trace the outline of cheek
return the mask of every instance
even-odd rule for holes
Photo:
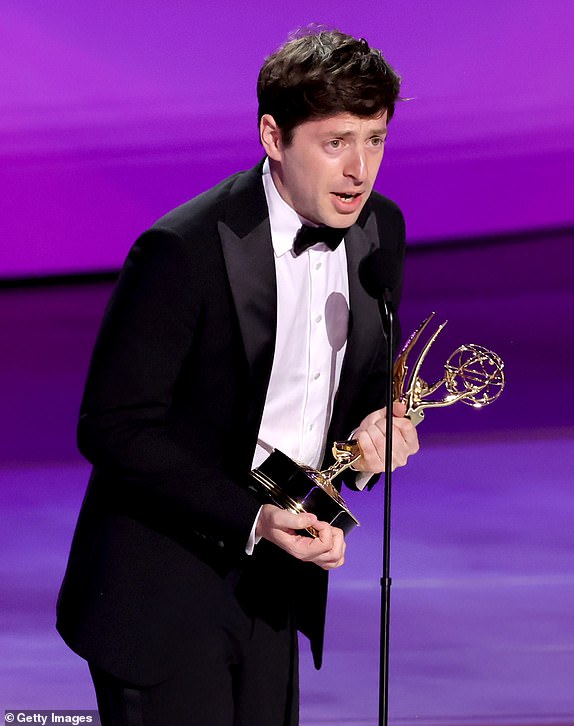
[[[375,182],[377,177],[380,164],[376,163],[377,164],[373,163],[368,165],[366,177],[366,182],[371,189]]]

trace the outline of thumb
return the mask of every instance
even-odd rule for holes
[[[296,515],[298,519],[298,524],[302,527],[307,527],[312,525],[316,523],[318,519],[316,515],[309,512],[303,512],[303,513]]]
[[[406,404],[400,401],[394,401],[393,404],[393,416],[399,418],[403,418],[406,413]]]

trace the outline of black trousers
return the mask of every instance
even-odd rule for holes
[[[169,680],[144,688],[120,680],[92,666],[90,670],[95,687],[102,726],[297,726],[299,694],[297,633],[293,626],[276,630],[263,620],[250,618],[238,610],[233,622],[223,627],[214,628],[198,634],[199,642],[187,661]]]

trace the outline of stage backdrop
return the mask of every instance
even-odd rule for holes
[[[574,20],[572,0],[488,0],[465,2],[454,0],[360,0],[345,2],[296,0],[271,5],[251,0],[204,3],[193,0],[57,0],[3,0],[0,9],[0,216],[1,221],[0,278],[113,269],[120,265],[134,237],[157,217],[232,172],[252,165],[262,155],[257,141],[255,83],[260,63],[296,27],[315,20],[361,36],[380,48],[404,78],[403,95],[411,99],[399,106],[393,123],[378,188],[399,202],[406,214],[411,242],[573,226],[571,171],[574,160],[574,66],[571,31]]]

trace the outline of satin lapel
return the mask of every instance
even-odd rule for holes
[[[275,267],[267,208],[259,170],[247,173],[233,193],[225,218],[218,223],[226,267],[250,373],[253,395],[249,422],[258,425],[263,409],[274,355],[276,323],[276,284]]]
[[[332,418],[332,430],[341,436],[341,426],[345,427],[345,415],[349,410],[360,386],[369,369],[383,335],[382,327],[377,302],[366,293],[359,280],[359,267],[362,260],[379,246],[379,233],[375,214],[371,212],[366,219],[364,226],[354,225],[345,236],[348,276],[350,309],[349,328],[346,352]]]

